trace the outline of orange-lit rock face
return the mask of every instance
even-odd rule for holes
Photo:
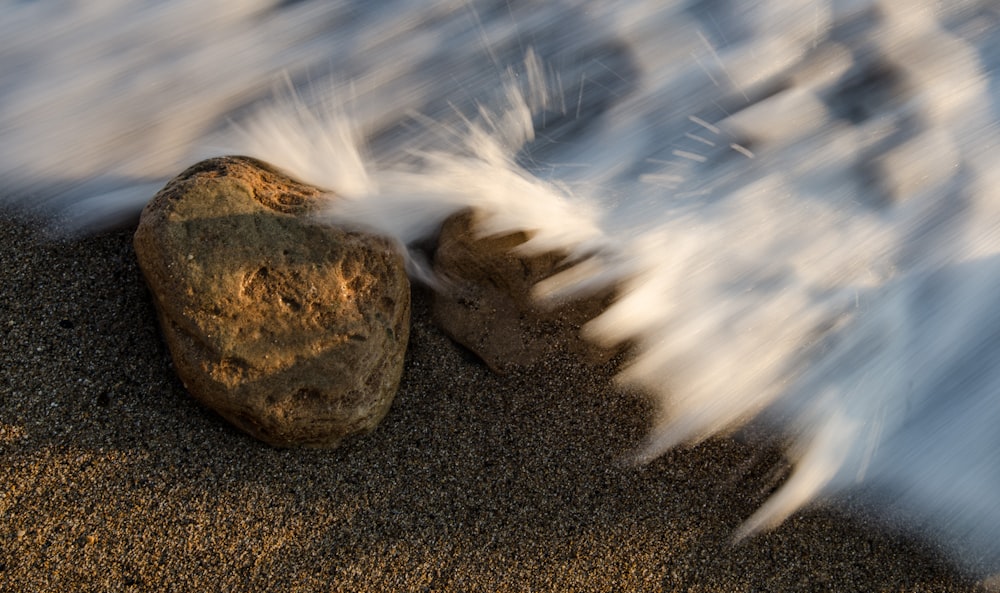
[[[374,236],[318,225],[308,216],[326,198],[318,189],[297,183],[261,162],[239,157],[228,157],[199,162],[166,185],[145,208],[135,238],[136,252],[158,310],[162,328],[180,378],[193,396],[254,437],[276,446],[334,446],[347,436],[372,430],[388,410],[398,386],[409,330],[410,293],[402,258],[391,242]]]
[[[434,267],[445,288],[434,296],[434,320],[444,332],[477,355],[493,370],[499,372],[530,366],[548,353],[565,350],[594,362],[606,361],[618,351],[600,348],[582,340],[579,334],[581,326],[603,311],[612,300],[612,291],[608,290],[594,296],[549,307],[539,305],[532,297],[532,286],[566,268],[565,254],[553,252],[536,255],[519,254],[513,250],[529,239],[528,234],[523,232],[491,237],[480,237],[476,230],[476,214],[466,210],[449,218],[443,225],[434,259]]]

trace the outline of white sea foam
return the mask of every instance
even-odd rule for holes
[[[796,469],[783,487],[741,528],[740,536],[774,524],[817,497],[858,490],[938,539],[964,563],[1000,570],[1000,396],[1000,314],[993,302],[1000,286],[1000,158],[996,154],[1000,74],[1000,12],[991,1],[793,0],[666,2],[662,0],[523,2],[397,0],[377,3],[88,0],[84,2],[7,2],[0,6],[0,173],[10,205],[71,213],[84,228],[136,210],[165,180],[198,158],[227,151],[257,156],[341,196],[330,220],[374,228],[405,243],[430,234],[447,214],[472,205],[488,214],[486,232],[535,229],[529,249],[569,248],[582,263],[536,287],[539,299],[559,298],[613,283],[621,287],[619,300],[585,330],[597,342],[633,341],[640,349],[622,378],[659,396],[660,413],[640,460],[760,418],[788,437]]]

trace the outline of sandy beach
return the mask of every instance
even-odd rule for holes
[[[48,242],[35,226],[7,218],[0,226],[0,592],[121,591],[977,591],[977,586],[930,546],[823,507],[799,513],[777,530],[734,545],[730,534],[771,493],[788,468],[776,452],[733,439],[717,439],[637,468],[620,462],[642,439],[651,411],[642,398],[612,385],[613,363],[595,370],[555,356],[520,374],[498,377],[441,334],[429,321],[427,292],[415,288],[413,328],[402,385],[387,419],[372,433],[334,450],[276,450],[249,438],[189,398],[173,373],[131,245],[131,228],[77,241]]]

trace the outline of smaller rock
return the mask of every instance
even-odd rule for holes
[[[402,257],[389,240],[362,233],[350,232],[315,223],[309,215],[323,199],[320,190],[296,182],[264,163],[243,157],[225,157],[198,163],[167,184],[144,209],[134,240],[137,257],[150,288],[178,375],[193,396],[251,435],[275,446],[335,447],[344,437],[372,430],[388,410],[398,388],[409,331],[410,293]]]
[[[536,304],[531,297],[533,285],[567,268],[564,253],[553,252],[537,255],[516,254],[511,251],[529,239],[528,233],[520,232],[500,236],[480,237],[476,232],[478,214],[467,209],[450,217],[443,224],[434,258],[434,270],[447,287],[435,295],[433,309],[435,323],[451,338],[477,355],[494,371],[502,373],[530,366],[549,353],[564,351],[580,356],[593,363],[605,362],[618,352],[593,345],[580,337],[580,327],[608,308],[613,298],[613,291],[567,303],[550,310]]]

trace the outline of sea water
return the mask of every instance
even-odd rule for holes
[[[43,213],[63,232],[86,232],[132,216],[169,178],[202,157],[234,153],[258,157],[340,196],[325,219],[387,233],[404,246],[432,234],[446,215],[475,206],[487,215],[484,233],[532,230],[526,251],[564,250],[577,265],[535,287],[543,304],[615,285],[620,296],[610,309],[584,327],[587,338],[603,344],[631,341],[638,351],[621,378],[659,401],[654,427],[637,461],[756,420],[785,436],[795,468],[787,482],[734,534],[740,538],[778,523],[810,501],[857,492],[936,540],[965,565],[1000,571],[1000,154],[996,146],[1000,108],[1000,9],[992,0],[552,0],[400,0],[337,2],[322,0],[10,0],[0,3],[0,170],[7,210]]]

